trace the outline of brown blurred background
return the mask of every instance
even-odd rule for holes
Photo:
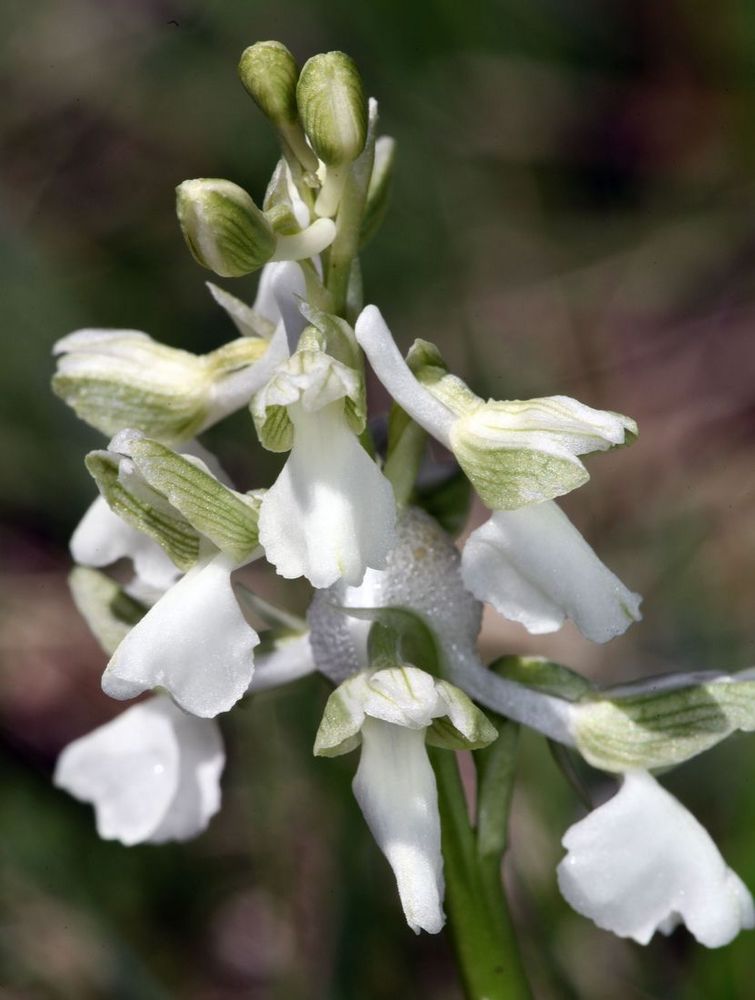
[[[369,838],[348,788],[355,760],[313,761],[310,746],[328,688],[317,678],[261,697],[223,719],[229,750],[224,809],[205,836],[187,846],[127,849],[98,841],[89,811],[50,787],[49,775],[60,747],[120,710],[98,690],[104,658],[72,608],[66,585],[68,536],[94,494],[81,457],[102,441],[49,393],[52,343],[83,325],[135,328],[187,349],[208,351],[233,334],[184,247],[173,215],[173,187],[187,176],[229,176],[260,198],[276,157],[273,135],[236,80],[240,50],[262,37],[282,39],[302,61],[317,51],[341,47],[356,59],[382,110],[382,129],[399,140],[393,209],[363,260],[367,299],[379,303],[405,348],[417,335],[434,341],[480,394],[504,398],[562,393],[636,417],[642,434],[635,446],[592,461],[592,483],[564,505],[605,561],[645,597],[643,622],[607,647],[593,647],[570,629],[540,641],[490,615],[484,637],[486,654],[539,650],[606,682],[674,669],[738,669],[755,664],[755,281],[755,7],[744,0],[725,0],[713,7],[677,0],[486,0],[482,3],[319,0],[183,0],[6,0],[1,36],[0,281],[4,334],[0,370],[1,539],[0,809],[0,997],[14,998],[365,1000],[459,997],[445,937],[415,939],[403,924],[385,864]],[[524,738],[508,867],[518,927],[538,998],[742,998],[751,996],[755,961],[751,935],[714,954],[697,947],[682,931],[645,949],[613,939],[570,912],[554,886],[560,835],[582,812],[540,740]],[[742,736],[670,776],[668,784],[709,828],[732,867],[755,889],[755,744]],[[255,445],[251,421],[241,413],[207,436],[243,488],[267,484],[281,461]],[[254,278],[224,285],[251,300]],[[267,573],[257,584],[272,595],[281,589]]]

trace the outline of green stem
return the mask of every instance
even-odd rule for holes
[[[487,839],[485,848],[470,824],[466,801],[455,756],[444,750],[431,750],[437,780],[442,829],[447,911],[467,1000],[527,1000],[531,995],[521,964],[519,954],[504,895],[500,866],[501,857]]]
[[[336,217],[336,236],[328,252],[325,279],[325,284],[332,297],[335,314],[346,318],[349,285],[353,262],[356,258],[359,250],[361,230],[365,209],[368,189],[374,161],[374,122],[364,150],[348,170]]]

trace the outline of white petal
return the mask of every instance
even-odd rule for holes
[[[478,599],[489,602],[503,616],[521,623],[533,634],[556,631],[567,617],[571,618],[586,637],[596,642],[605,642],[624,631],[633,622],[639,620],[640,597],[628,590],[601,561],[555,502],[548,501],[516,510],[495,512],[486,523],[472,533],[462,553],[462,572],[465,585]]]
[[[300,302],[306,300],[306,285],[300,266],[292,261],[268,263],[262,270],[256,298],[253,306],[253,310],[277,325],[282,320],[286,328],[290,351],[294,351],[300,334],[307,322],[299,311]]]
[[[435,718],[446,714],[447,706],[437,690],[435,680],[431,675],[415,667],[407,666],[402,668],[391,668],[379,670],[370,677],[366,687],[363,708],[366,715],[397,725],[415,729],[426,729]]]
[[[358,342],[365,352],[376,375],[395,401],[421,426],[430,434],[446,446],[450,448],[450,430],[456,418],[417,381],[401,355],[379,310],[373,305],[367,305],[356,321],[355,334]]]
[[[124,639],[109,663],[102,678],[102,687],[106,694],[118,699],[129,699],[148,689],[164,687],[184,710],[200,717],[212,717],[231,708],[247,691],[253,672],[253,651],[260,639],[242,615],[229,578],[234,564],[222,553],[207,563],[197,565],[166,593]]]
[[[288,343],[286,331],[283,323],[279,323],[266,351],[259,361],[212,383],[210,408],[207,418],[200,430],[204,430],[247,404],[255,394],[268,382],[277,366],[288,357]]]
[[[667,933],[682,920],[699,942],[711,948],[728,944],[742,928],[752,928],[755,922],[752,896],[737,875],[726,865],[709,835],[691,814],[645,772],[627,773],[620,792],[567,831],[562,842],[568,853],[558,867],[559,888],[572,907],[604,929],[646,945],[656,930]]]
[[[294,444],[287,462],[275,483],[263,497],[259,519],[260,542],[268,559],[282,576],[290,579],[305,575],[316,588],[326,587],[342,577],[349,584],[360,584],[367,567],[381,568],[394,541],[395,504],[390,484],[364,450],[346,422],[341,403],[335,403],[313,413],[300,413],[297,404],[288,410],[294,424]]]
[[[375,839],[393,869],[403,909],[409,926],[417,933],[422,930],[437,934],[445,923],[442,905],[444,889],[440,826],[435,777],[427,756],[423,730],[409,729],[373,719],[366,719],[362,729],[362,745],[359,765],[353,784],[354,793]]]
[[[284,685],[316,671],[308,632],[292,638],[278,640],[272,650],[256,654],[255,660],[255,670],[249,689],[251,693],[255,693]]]
[[[219,805],[219,779],[225,758],[216,723],[187,717],[163,695],[129,708],[121,716],[78,739],[64,749],[57,763],[54,778],[55,784],[81,800],[94,804],[98,831],[104,839],[116,839],[127,845],[150,841],[190,838],[204,829]]]
[[[167,698],[162,698],[162,703],[171,715],[180,750],[178,784],[174,798],[162,822],[149,839],[153,843],[160,843],[171,840],[184,840],[195,836],[207,827],[210,818],[218,812],[221,802],[220,779],[225,762],[225,754],[219,726],[215,720],[199,718],[185,713]]]
[[[244,302],[222,288],[209,281],[206,284],[214,300],[227,314],[243,337],[255,338],[262,337],[269,339],[274,331],[276,324],[266,317],[259,314]]]
[[[132,559],[139,586],[150,592],[163,592],[175,582],[180,572],[161,547],[154,541],[128,524],[111,511],[104,498],[98,497],[89,508],[74,532],[70,544],[71,553],[75,561],[81,565],[96,567],[108,566],[122,558]]]
[[[290,235],[278,235],[275,253],[272,261],[296,261],[315,256],[319,254],[333,243],[336,233],[336,227],[331,219],[320,218],[298,233]]]

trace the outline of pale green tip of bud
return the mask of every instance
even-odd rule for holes
[[[329,167],[337,167],[351,162],[359,156],[366,142],[368,119],[368,107],[360,75],[353,60],[343,52],[336,51],[317,55],[309,59],[302,69],[298,82],[296,95],[299,114],[305,131],[317,155]]]
[[[261,41],[245,49],[240,60],[238,70],[242,84],[263,113],[276,125],[284,125],[296,122],[297,118],[296,88],[299,75],[298,65],[290,51],[279,41]]]
[[[246,191],[230,181],[219,179],[194,179],[182,182],[177,188],[177,214],[182,231],[190,251],[199,264],[224,277],[239,277],[259,269],[272,257],[276,249],[276,236],[267,218],[257,207]]]

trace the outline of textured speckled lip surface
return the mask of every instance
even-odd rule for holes
[[[397,526],[397,543],[389,554],[384,571],[368,570],[361,585],[357,587],[336,586],[316,592],[308,613],[311,642],[317,668],[336,683],[367,665],[366,642],[371,623],[348,615],[342,608],[385,607],[403,607],[420,614],[430,625],[447,655],[462,650],[472,652],[481,625],[482,605],[464,588],[461,577],[459,553],[451,540],[431,516],[412,507],[401,514]]]

